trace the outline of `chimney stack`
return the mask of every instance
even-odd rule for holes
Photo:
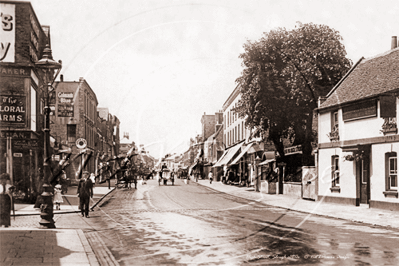
[[[397,48],[398,43],[397,42],[397,36],[392,36],[391,45],[391,49],[393,49]]]

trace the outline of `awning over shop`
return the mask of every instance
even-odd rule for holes
[[[231,160],[236,154],[240,149],[244,143],[243,141],[242,143],[238,144],[235,146],[226,151],[225,153],[214,166],[215,167],[221,167],[228,164]]]
[[[254,144],[255,143],[251,143],[249,144],[244,148],[243,149],[241,153],[237,156],[231,164],[232,165],[237,164],[242,157],[251,149]]]
[[[266,160],[258,164],[261,165],[259,166],[266,165],[271,162],[274,162],[276,160],[274,159],[268,159],[270,160]]]
[[[197,161],[195,164],[194,162],[194,164],[190,166],[189,170],[190,174],[193,169],[198,163]]]
[[[251,143],[253,144],[249,149],[247,152],[248,154],[252,154],[257,152],[260,151],[261,151],[261,149],[257,143]]]
[[[271,162],[274,162],[275,160],[275,152],[273,151],[268,151],[264,152],[264,153],[262,157],[262,158],[266,159],[262,162],[258,164],[261,165],[259,166],[266,165]]]

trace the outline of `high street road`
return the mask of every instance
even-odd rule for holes
[[[111,253],[115,263],[122,265],[197,264],[223,265],[262,264],[285,265],[289,264],[340,265],[395,265],[399,263],[398,254],[398,242],[399,232],[395,229],[371,226],[342,220],[310,215],[285,209],[269,206],[263,203],[249,200],[216,191],[192,182],[187,186],[180,180],[176,180],[175,185],[159,186],[157,180],[149,180],[147,185],[138,184],[138,189],[118,189],[111,193],[101,206],[96,207],[90,219],[81,218],[84,222],[84,232],[92,247],[99,242],[106,246],[106,251]],[[100,250],[93,249],[97,257],[101,256]]]

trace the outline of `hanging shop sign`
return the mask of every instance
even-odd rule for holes
[[[2,126],[16,125],[21,124],[19,125],[24,125],[26,121],[26,96],[18,96],[0,95],[0,122]]]
[[[82,149],[86,148],[87,144],[87,142],[84,138],[80,138],[76,140],[76,147],[80,149]]]

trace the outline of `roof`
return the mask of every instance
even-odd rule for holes
[[[319,109],[322,109],[360,100],[366,98],[370,98],[399,88],[399,48],[395,48],[383,54],[370,58],[364,60],[360,62],[351,69],[349,75],[346,75],[333,89],[328,95],[328,98],[321,104]]]

